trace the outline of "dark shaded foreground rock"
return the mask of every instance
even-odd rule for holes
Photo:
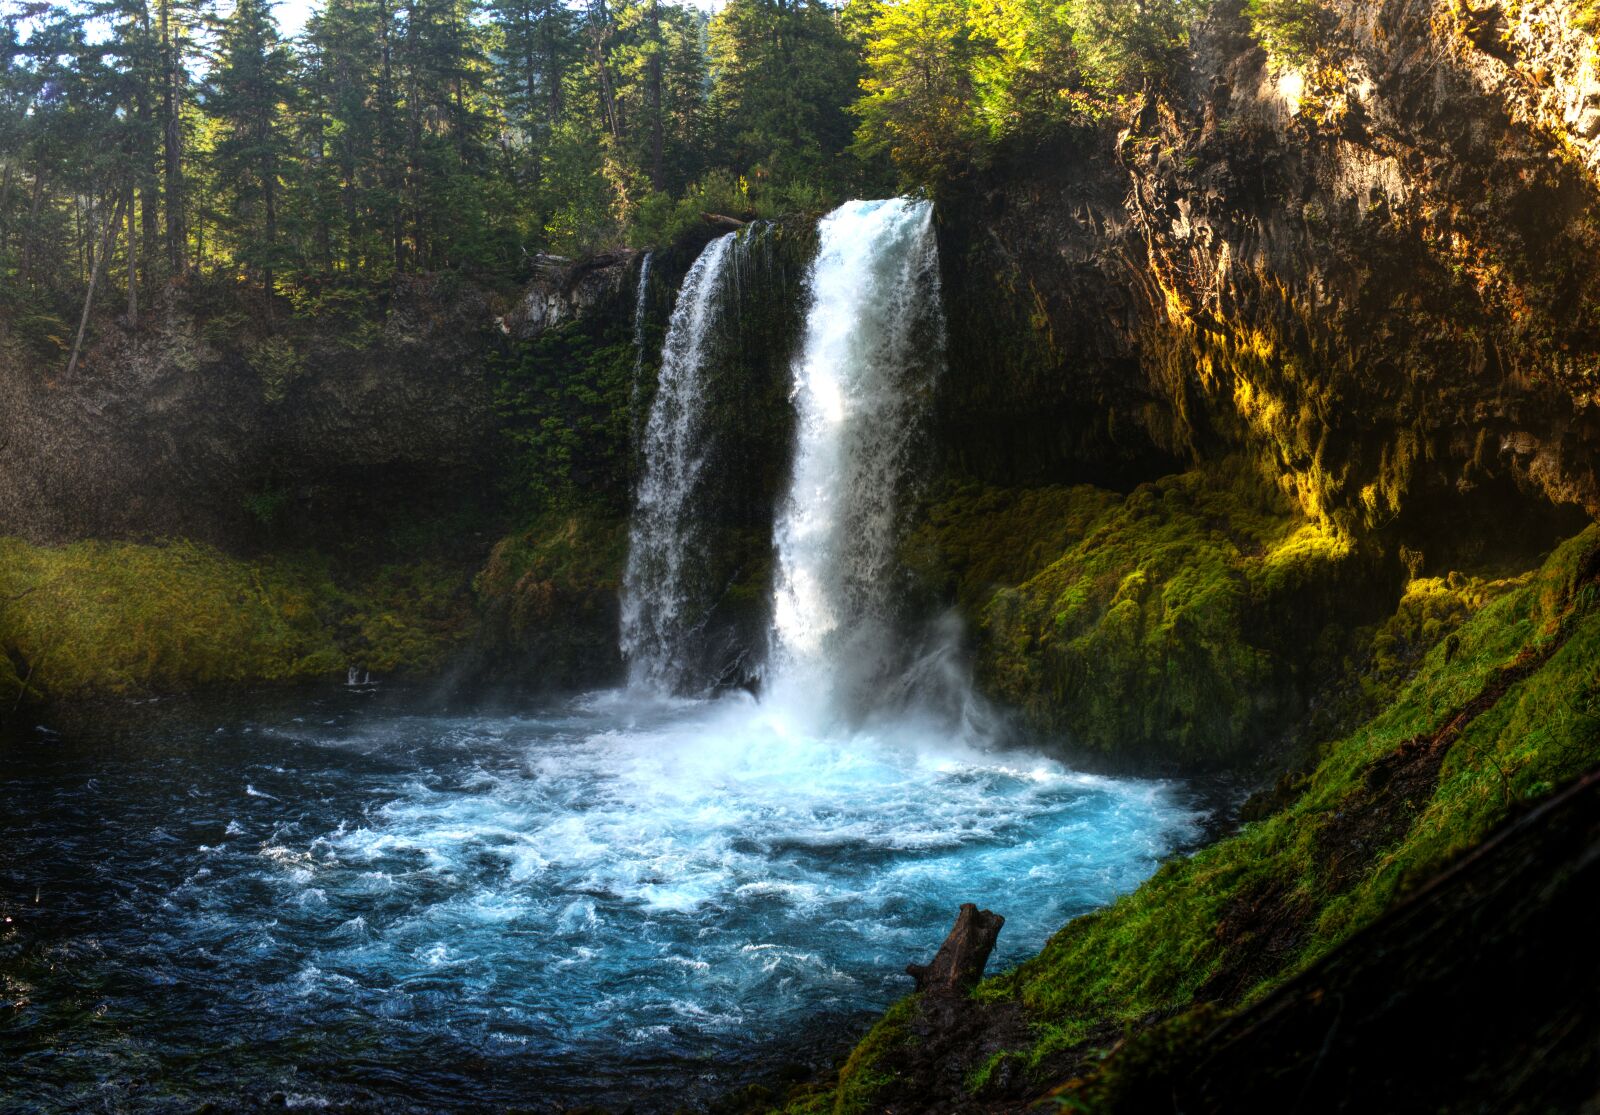
[[[1124,1112],[1176,1109],[1187,1113],[1255,1111],[1341,1112],[1374,1111],[1526,1112],[1592,1110],[1600,1098],[1600,958],[1594,928],[1600,915],[1600,770],[1599,766],[1567,790],[1515,821],[1376,923],[1266,999],[1219,1022],[1211,1011],[1195,1011],[1134,1039],[1115,1052],[1098,1079],[1065,1090],[1088,1110]]]
[[[975,904],[965,903],[960,908],[955,924],[930,964],[909,964],[905,970],[915,981],[918,992],[930,995],[962,995],[970,991],[980,981],[1005,919],[989,910],[979,910]]]

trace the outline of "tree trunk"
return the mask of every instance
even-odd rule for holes
[[[4,254],[5,250],[9,245],[10,235],[10,223],[6,216],[9,212],[10,196],[14,179],[14,169],[12,163],[6,162],[4,180],[0,184],[0,254]]]
[[[92,267],[80,321],[66,373],[68,379],[74,374],[80,355],[92,309],[95,292],[109,256],[115,233],[121,221],[127,195],[119,191],[117,202],[111,219],[107,222],[100,246],[99,255]]]
[[[173,275],[181,274],[186,266],[187,232],[184,219],[184,188],[182,164],[180,107],[181,101],[180,89],[184,76],[171,26],[170,13],[171,0],[161,0],[160,15],[160,31],[163,54],[163,132],[164,206],[168,261]]]
[[[661,55],[663,48],[659,15],[658,0],[650,0],[648,20],[652,44],[647,73],[647,91],[651,116],[651,162],[650,175],[652,186],[659,191],[663,188],[663,160],[664,136],[662,74]]]
[[[276,258],[277,222],[276,203],[276,161],[269,155],[263,164],[264,212],[264,226],[269,260],[263,271],[263,281],[268,320],[272,320],[274,307],[274,266]],[[263,128],[271,128],[270,122],[266,122]]]
[[[558,123],[563,110],[562,79],[558,37],[550,24],[551,17],[547,15],[544,26],[545,46],[545,83],[547,94],[547,120],[553,126]]]
[[[1004,917],[987,910],[980,911],[973,903],[962,904],[954,926],[932,962],[927,965],[910,964],[905,971],[914,978],[918,991],[932,995],[963,996],[979,982],[1004,922]]]
[[[401,201],[403,186],[403,171],[399,170],[398,153],[395,149],[391,25],[391,18],[387,0],[379,0],[378,9],[380,56],[378,103],[382,180],[389,195],[389,221],[394,271],[398,274],[404,271],[406,265],[403,208]]]
[[[609,11],[604,0],[590,0],[590,16],[591,58],[594,66],[601,99],[602,112],[609,132],[614,138],[622,138],[624,129],[609,67],[607,46],[611,31]]]
[[[36,163],[34,178],[34,190],[30,205],[28,223],[22,234],[23,248],[20,269],[23,282],[31,286],[33,277],[33,261],[39,212],[45,192],[45,179],[42,166]]]
[[[127,234],[126,245],[127,267],[127,315],[130,329],[137,330],[139,326],[139,251],[135,225],[135,190],[130,181],[127,193]],[[147,215],[149,211],[149,194],[147,189],[145,196]]]

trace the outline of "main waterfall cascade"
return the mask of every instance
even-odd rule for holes
[[[795,431],[790,481],[772,526],[776,566],[772,587],[770,656],[762,679],[773,700],[856,721],[893,695],[899,712],[931,662],[945,664],[956,641],[948,623],[911,632],[898,612],[893,587],[902,510],[915,481],[924,405],[943,360],[943,322],[931,202],[894,199],[846,203],[819,222],[817,252],[807,271],[805,321],[790,368]],[[636,690],[703,692],[706,681],[692,669],[706,603],[695,599],[694,576],[712,557],[696,490],[719,479],[708,474],[707,365],[720,357],[719,321],[732,305],[752,234],[728,234],[707,244],[684,280],[663,347],[659,384],[643,440],[643,462],[623,592],[622,646]],[[959,671],[943,670],[917,697],[924,706],[958,693],[957,707],[971,707]],[[905,648],[925,645],[917,669]]]
[[[926,397],[942,364],[944,336],[931,202],[896,199],[847,203],[822,220],[803,345],[794,367],[794,395],[799,417],[791,488],[775,530],[778,570],[774,604],[775,655],[771,671],[772,688],[780,700],[853,717],[870,710],[906,665],[891,589],[904,497],[915,476],[911,466]]]

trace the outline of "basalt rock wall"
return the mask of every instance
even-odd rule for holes
[[[954,471],[1003,485],[1088,481],[1127,488],[1181,464],[1243,450],[1307,515],[1421,555],[1428,565],[1456,560],[1490,532],[1548,540],[1600,509],[1600,186],[1600,99],[1593,34],[1579,30],[1571,4],[1479,5],[1390,0],[1332,4],[1335,27],[1319,57],[1299,67],[1273,63],[1256,43],[1242,10],[1224,5],[1199,29],[1187,68],[1169,89],[1137,97],[1103,126],[1083,128],[1049,149],[1012,149],[943,202],[941,218],[953,362],[941,403],[943,440]]]

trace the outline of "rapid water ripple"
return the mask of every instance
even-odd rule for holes
[[[56,1110],[105,1103],[124,1110],[191,1110],[197,1097],[312,1104],[368,1099],[381,1108],[466,1109],[644,1098],[644,1111],[729,1088],[764,1061],[798,1054],[797,1033],[837,1034],[908,990],[903,965],[936,949],[959,901],[982,901],[1008,915],[996,964],[1021,960],[1066,920],[1134,886],[1190,831],[1194,818],[1171,785],[1092,778],[1026,754],[985,754],[889,736],[817,739],[747,700],[652,702],[602,693],[531,716],[416,716],[319,703],[292,714],[197,724],[179,717],[100,744],[29,740],[0,753],[0,803],[10,830],[1,863],[0,1018],[0,1111]]]

